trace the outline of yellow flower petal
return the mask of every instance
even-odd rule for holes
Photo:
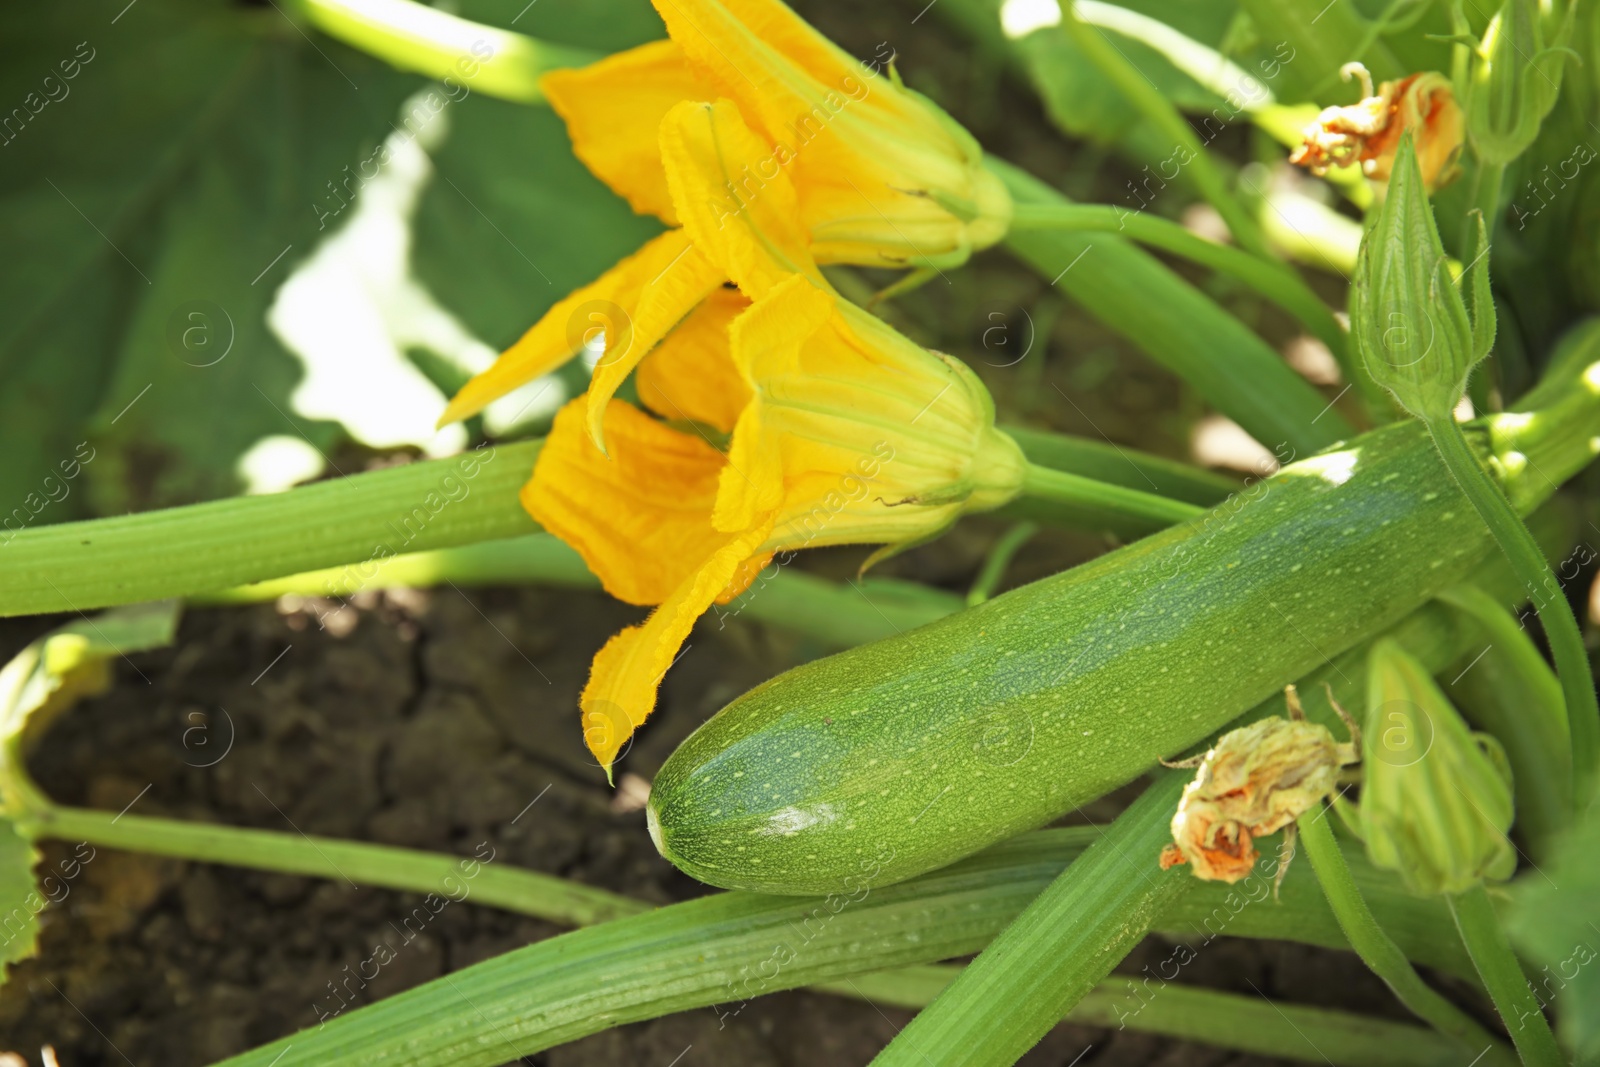
[[[971,135],[928,100],[878,72],[888,57],[880,56],[872,67],[854,61],[777,0],[655,0],[656,6],[691,66],[722,95],[735,101],[748,124],[769,144],[759,166],[790,172],[815,259],[822,263],[856,263],[889,267],[959,265],[975,250],[997,243],[1008,229],[1012,206],[1003,184],[982,166],[982,151]]]
[[[698,249],[752,298],[758,298],[793,274],[816,271],[808,249],[809,238],[800,221],[794,188],[780,164],[763,169],[762,162],[773,150],[747,126],[734,103],[724,99],[711,103],[687,101],[674,107],[661,122],[660,147],[677,213]]]
[[[724,456],[696,436],[676,431],[622,401],[610,401],[605,410],[607,435],[615,442],[615,456],[607,459],[588,438],[583,397],[564,405],[539,455],[532,478],[521,493],[523,505],[539,524],[577,550],[611,595],[636,605],[663,603],[727,539],[709,523]]]
[[[859,94],[864,77],[861,66],[782,3],[766,0],[652,0],[674,41],[679,42],[689,63],[724,95],[736,100],[773,141],[793,135],[792,120],[808,112],[814,102],[827,91]]]
[[[693,244],[685,240],[681,250],[669,260],[661,256],[659,270],[643,280],[631,306],[631,317],[622,341],[616,345],[607,337],[605,354],[593,369],[588,392],[588,428],[597,447],[605,450],[604,413],[606,405],[643,358],[696,307],[723,284],[725,277],[723,270],[704,256]]]
[[[693,248],[684,230],[670,230],[654,238],[595,281],[558,302],[489,368],[469,381],[452,400],[439,420],[440,426],[474,415],[495,399],[561,366],[602,331],[607,351],[601,366],[627,368],[604,377],[619,383],[642,355],[722,280],[719,271]]]
[[[585,742],[608,773],[624,743],[652,711],[659,684],[697,620],[738,578],[748,583],[750,558],[757,555],[768,531],[764,526],[727,538],[705,558],[697,571],[673,591],[642,625],[627,628],[611,638],[594,659],[590,678],[580,699]]]
[[[698,422],[731,434],[740,413],[750,401],[751,391],[733,363],[729,347],[729,329],[734,318],[750,306],[750,301],[736,290],[724,287],[715,291],[641,362],[635,381],[641,403],[664,418]]]
[[[765,380],[777,380],[798,369],[801,346],[826,322],[834,307],[833,300],[800,275],[792,275],[733,323],[729,333],[735,361],[750,386]],[[745,528],[782,505],[785,491],[783,460],[777,436],[764,427],[763,405],[754,401],[746,406],[735,429],[719,488],[712,524],[719,530],[730,531]]]
[[[679,45],[666,39],[613,55],[582,69],[552,71],[539,82],[550,104],[566,123],[575,153],[591,170],[641,214],[654,214],[672,226],[677,223],[659,154],[657,132],[662,118],[672,106],[685,99],[713,100],[718,93],[692,71]]]
[[[1025,464],[1017,445],[993,427],[993,406],[979,380],[958,361],[923,349],[876,319],[795,275],[753,305],[729,330],[733,356],[753,394],[735,430],[720,483],[712,525],[729,532],[766,520],[775,526],[769,547],[791,548],[854,543],[905,544],[937,534],[963,513],[994,508],[1018,494]]]

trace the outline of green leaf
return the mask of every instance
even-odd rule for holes
[[[1354,99],[1354,91],[1340,87],[1340,67],[1353,60],[1363,61],[1375,79],[1390,80],[1409,73],[1380,40],[1363,49],[1363,43],[1373,40],[1370,25],[1355,3],[1328,3],[1324,0],[1240,0],[1240,5],[1252,21],[1258,39],[1263,42],[1286,42],[1293,58],[1283,63],[1281,81],[1274,83],[1280,99],[1288,103],[1303,102],[1328,103],[1333,96]]]
[[[30,841],[18,834],[10,820],[0,817],[0,987],[9,976],[10,964],[37,955],[40,924],[38,917],[46,904],[33,875],[33,868],[41,856]]]
[[[553,304],[579,285],[586,284],[662,229],[655,219],[638,216],[575,158],[562,120],[546,108],[526,108],[475,95],[451,109],[449,138],[433,155],[436,174],[423,195],[415,223],[414,272],[444,304],[492,347],[507,347]],[[616,52],[666,35],[651,6],[641,0],[592,0],[581,5],[528,5],[525,0],[474,0],[461,6],[462,16],[550,40]]]
[[[552,305],[578,286],[590,282],[661,230],[660,222],[636,215],[574,157],[562,120],[550,111],[474,96],[452,107],[450,137],[433,156],[437,172],[422,197],[416,221],[414,271],[439,300],[491,346],[508,347]]]
[[[1560,684],[1550,665],[1513,611],[1503,601],[1470,584],[1448,590],[1438,598],[1459,612],[1478,633],[1465,655],[1438,677],[1451,679],[1444,691],[1474,726],[1498,738],[1512,767],[1516,826],[1535,858],[1543,859],[1553,834],[1571,821],[1571,753],[1568,743],[1569,732]],[[1577,568],[1575,555],[1562,564]]]
[[[96,617],[81,616],[32,642],[0,670],[0,809],[16,814],[28,801],[26,782],[10,772],[18,767],[26,746],[52,718],[81,696],[103,691],[110,683],[107,662],[130,653],[169,645],[175,633],[179,609],[176,601],[161,601],[119,607]]]
[[[329,41],[314,44],[275,7],[218,6],[190,0],[103,1],[63,9],[42,5],[14,18],[0,47],[0,89],[9,101],[48,91],[57,97],[10,137],[0,191],[0,232],[9,252],[0,274],[0,361],[23,388],[7,390],[0,437],[8,462],[0,474],[0,502],[12,508],[31,492],[59,498],[49,509],[28,507],[28,525],[106,511],[225,495],[236,491],[235,461],[258,438],[298,428],[283,412],[299,370],[266,329],[264,316],[278,281],[312,248],[318,233],[316,202],[387,130],[400,100],[420,82]],[[82,443],[95,457],[70,478],[63,467]],[[300,427],[324,445],[332,427]]]
[[[1055,28],[1059,21],[1041,17],[1042,25],[1007,41],[1006,36],[1022,29],[1014,20],[1002,29],[1000,0],[948,0],[934,9],[969,33],[982,35],[991,49],[1009,49],[1037,91],[1053,123],[1068,134],[1107,144],[1123,145],[1134,157],[1154,163],[1167,157],[1173,148],[1089,59],[1079,47]],[[1177,4],[1148,0],[1142,3],[1079,5],[1080,18],[1112,29],[1116,48],[1167,98],[1183,110],[1202,113],[1224,106],[1223,95],[1179,66],[1175,59],[1195,58],[1196,53],[1211,51],[1224,37],[1232,13],[1223,3]],[[1129,22],[1137,23],[1141,16],[1162,22],[1161,42],[1143,40],[1138,32],[1124,32]],[[1208,73],[1219,70],[1213,62]]]
[[[1552,859],[1541,871],[1523,876],[1513,887],[1513,906],[1507,919],[1510,938],[1539,969],[1529,968],[1534,995],[1547,1007],[1554,1001],[1558,1020],[1558,1033],[1577,1064],[1600,1064],[1600,930],[1596,930],[1596,901],[1600,899],[1600,809],[1591,808],[1587,817],[1564,835]]]
[[[464,18],[530,35],[535,38],[610,53],[666,37],[664,26],[647,0],[586,0],[581,4],[531,4],[526,0],[464,0],[451,9]]]
[[[1128,143],[1138,157],[1162,159],[1172,148],[1145,120],[1139,111],[1090,61],[1083,51],[1069,38],[1054,29],[1042,29],[1019,39],[1013,43],[1053,123],[1069,134],[1102,143]],[[1223,105],[1222,99],[1203,88],[1150,47],[1119,34],[1112,38],[1117,48],[1174,104],[1185,111],[1206,112]]]
[[[19,826],[37,805],[37,796],[21,765],[29,742],[59,713],[81,696],[104,690],[110,679],[107,661],[126,654],[169,644],[176,629],[177,604],[168,602],[117,609],[95,618],[84,616],[32,642],[0,670],[0,985],[4,984],[11,963],[37,954],[39,915],[56,893],[50,884],[37,884],[32,871],[41,856]]]

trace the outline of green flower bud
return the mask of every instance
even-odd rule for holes
[[[1459,288],[1451,275],[1408,132],[1397,153],[1386,196],[1375,221],[1363,236],[1350,301],[1352,335],[1371,378],[1393,393],[1402,407],[1424,420],[1450,417],[1473,366],[1485,355],[1493,336],[1493,318],[1484,321],[1476,333]],[[1487,291],[1487,254],[1474,263],[1474,293]],[[1492,300],[1475,300],[1476,306],[1492,308]]]
[[[1410,890],[1425,895],[1462,892],[1487,879],[1502,880],[1511,876],[1517,856],[1507,835],[1513,819],[1511,780],[1504,753],[1491,736],[1473,733],[1421,665],[1390,639],[1376,643],[1368,660],[1368,722],[1363,734],[1363,781],[1358,818],[1372,863],[1398,872]]]
[[[1536,138],[1543,120],[1559,96],[1567,52],[1564,46],[1571,32],[1576,4],[1571,4],[1552,40],[1548,42],[1537,0],[1505,0],[1471,55],[1465,91],[1459,94],[1466,102],[1469,135],[1477,156],[1485,163],[1506,164],[1521,155]]]

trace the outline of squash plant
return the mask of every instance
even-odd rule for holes
[[[1127,201],[1087,205],[987,151],[888,50],[853,58],[778,0],[656,0],[665,36],[608,55],[582,47],[584,16],[566,12],[573,39],[536,40],[487,9],[469,18],[408,0],[293,0],[276,13],[313,50],[321,41],[391,95],[411,74],[560,118],[576,159],[630,207],[615,263],[597,259],[502,354],[454,387],[440,425],[475,419],[535,381],[583,382],[540,439],[491,438],[453,456],[254,495],[64,522],[28,504],[0,547],[0,613],[76,613],[0,671],[0,883],[18,920],[5,959],[30,954],[43,901],[25,877],[42,838],[422,891],[471,863],[478,902],[579,927],[237,1056],[229,1064],[497,1064],[625,1022],[807,986],[923,1009],[875,1063],[1013,1063],[1060,1019],[1130,1026],[1275,1056],[1396,1064],[1588,1062],[1600,1027],[1593,999],[1529,984],[1533,963],[1566,955],[1531,858],[1557,855],[1573,884],[1591,883],[1600,710],[1565,568],[1573,509],[1559,492],[1600,450],[1600,254],[1593,173],[1600,21],[1581,3],[1505,0],[1495,12],[1423,2],[1373,9],[1245,0],[1201,17],[1176,4],[946,0],[937,8],[984,57],[1031,84],[1064,136],[1105,144],[1141,176]],[[181,602],[216,604],[446,582],[597,586],[651,613],[600,648],[572,723],[609,777],[702,614],[736,610],[842,649],[740,695],[680,745],[657,776],[639,829],[679,869],[725,892],[662,908],[546,875],[428,852],[62,806],[29,779],[28,746],[74,698],[106,687],[113,658],[170,641]],[[892,301],[996,248],[1015,256],[1274,453],[1270,474],[1244,483],[1118,446],[1006,424],[964,352],[932,352],[890,324]],[[1353,949],[1417,1019],[1409,1025],[1171,984],[1129,1013],[1107,977],[1145,934],[1204,925],[1220,915],[1227,934]],[[868,565],[931,540],[978,512],[1015,518],[967,598],[905,582],[830,583],[787,567],[801,549],[877,545]],[[1327,397],[1210,293],[1230,287],[1265,301],[1326,349],[1346,387]],[[1068,571],[992,596],[1036,523],[1113,533],[1123,545]],[[287,46],[258,21],[146,0],[165,24],[239,49],[251,79]],[[1082,805],[1147,778],[1142,795],[1106,827],[1039,829]],[[1435,679],[1485,640],[1495,656],[1456,708]],[[1470,1012],[1429,985],[1418,963],[1480,985],[1496,1014]],[[170,254],[202,258],[217,217],[202,214]],[[176,164],[163,181],[221,182],[248,202],[249,183]],[[23,197],[52,157],[41,149],[9,180]],[[1345,287],[1313,286],[1296,262],[1333,267]],[[1554,670],[1515,613],[1532,603]],[[1287,844],[1265,861],[1255,843],[1281,830]],[[394,523],[425,513],[396,550]],[[268,347],[256,305],[246,338]],[[37,330],[4,338],[25,353]],[[351,204],[322,202],[319,224]]]

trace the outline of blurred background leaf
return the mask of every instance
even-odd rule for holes
[[[231,495],[246,487],[240,466],[262,442],[292,444],[300,477],[315,475],[350,435],[377,447],[426,443],[446,389],[487,362],[562,294],[592,278],[659,228],[636,216],[577,162],[556,116],[455,90],[443,107],[415,109],[430,82],[389,68],[294,21],[292,5],[213,5],[191,0],[111,0],[14,14],[0,48],[1,113],[0,234],[10,254],[0,266],[0,362],[10,382],[0,406],[0,518],[11,528]],[[463,5],[462,16],[602,52],[662,36],[661,23],[643,0],[601,0],[578,7],[489,0]],[[410,399],[411,426],[371,430],[353,416],[385,392]],[[407,350],[427,375],[371,356],[375,333]],[[280,300],[280,289],[298,270],[324,299]],[[414,140],[434,157],[403,156]],[[434,317],[418,327],[417,304]],[[459,446],[460,430],[438,447]]]
[[[1559,1013],[1559,1034],[1578,1065],[1600,1063],[1600,926],[1596,926],[1595,901],[1600,898],[1600,810],[1591,809],[1586,818],[1568,831],[1544,871],[1524,875],[1515,886],[1514,905],[1509,914],[1509,931],[1518,948],[1539,968],[1529,983],[1542,1004],[1554,1001]]]
[[[33,868],[41,856],[33,844],[18,834],[10,820],[0,816],[0,986],[9,976],[10,964],[37,955],[39,927],[38,917],[44,906],[45,898],[33,876]]]
[[[414,81],[328,41],[314,45],[273,8],[221,7],[182,0],[146,1],[123,8],[119,2],[30,9],[13,17],[5,38],[0,90],[8,104],[56,95],[0,149],[11,155],[0,186],[8,258],[0,276],[0,359],[22,388],[9,389],[0,440],[8,460],[0,474],[0,506],[11,513],[86,439],[95,456],[66,496],[34,521],[59,521],[89,511],[106,513],[237,492],[236,461],[253,442],[270,433],[305,432],[326,447],[333,427],[293,425],[283,403],[297,375],[294,363],[265,330],[264,313],[276,284],[316,238],[318,193],[379,136]]]

